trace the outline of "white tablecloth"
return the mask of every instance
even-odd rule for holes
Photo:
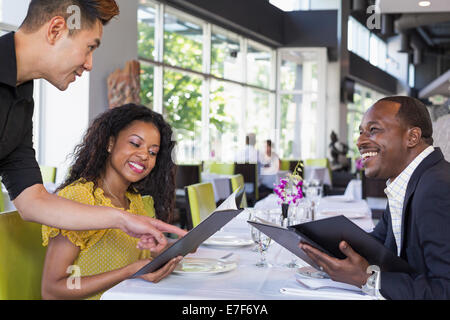
[[[349,291],[334,289],[322,291],[303,289],[295,280],[296,269],[284,266],[292,257],[291,253],[276,243],[272,243],[267,253],[267,261],[273,265],[271,268],[259,268],[254,265],[259,257],[259,253],[251,251],[252,246],[232,248],[216,248],[200,246],[194,254],[189,254],[188,257],[201,257],[216,258],[221,257],[232,251],[238,258],[238,267],[232,271],[220,274],[195,276],[171,274],[158,283],[151,283],[141,279],[128,279],[108,290],[102,295],[101,299],[108,300],[128,299],[137,300],[244,300],[317,299],[367,299],[367,296],[356,294],[349,295]],[[245,238],[250,238],[250,226],[245,222],[248,218],[248,212],[244,211],[229,223],[221,231],[224,235],[229,234],[238,235]],[[300,289],[299,293],[293,295],[280,292],[281,288],[291,288]],[[354,219],[358,225],[364,224],[364,219]],[[299,264],[306,266],[306,263],[298,259]]]

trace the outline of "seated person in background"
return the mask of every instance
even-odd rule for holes
[[[305,244],[300,244],[301,248],[334,280],[362,287],[364,291],[379,298],[392,299],[450,299],[450,167],[440,149],[433,147],[433,130],[430,116],[424,104],[416,99],[408,97],[387,97],[378,101],[365,113],[360,128],[360,135],[357,144],[362,157],[366,177],[387,179],[385,192],[388,198],[387,210],[371,234],[394,253],[406,261],[415,270],[414,274],[381,271],[370,274],[371,269],[366,259],[358,254],[344,241],[339,244],[341,251],[348,257],[342,260],[333,258]]]
[[[66,180],[58,189],[58,195],[76,201],[87,204],[120,208],[136,215],[150,215],[145,211],[141,193],[151,194],[157,218],[170,222],[174,204],[174,164],[170,155],[175,143],[171,140],[172,130],[160,115],[143,106],[129,104],[106,111],[96,119],[86,133],[81,144],[76,147],[74,163]],[[41,290],[43,299],[99,299],[104,291],[131,276],[149,262],[149,251],[137,247],[138,240],[117,229],[110,229],[86,231],[71,231],[57,229],[42,225],[43,245],[48,247],[44,265]],[[148,281],[157,282],[171,273],[182,258],[177,256],[155,272],[140,277]],[[186,232],[172,225],[170,232],[183,236]],[[68,270],[78,271],[78,279],[74,278]],[[75,280],[75,290],[68,282]],[[148,243],[147,249],[152,246]]]
[[[246,144],[245,148],[239,151],[235,156],[235,162],[242,163],[260,163],[261,154],[260,153],[255,147],[256,143],[256,135],[253,133],[249,133],[246,137]]]
[[[261,184],[259,188],[260,199],[272,193],[274,188],[274,185],[277,181],[276,175],[279,171],[281,162],[278,155],[272,150],[272,140],[266,140],[266,152],[261,154],[261,175],[259,180]]]
[[[261,171],[261,175],[271,175],[275,174],[279,171],[280,167],[280,159],[278,155],[272,149],[272,141],[270,140],[266,140],[266,151],[265,153],[261,153],[261,160],[262,166]]]

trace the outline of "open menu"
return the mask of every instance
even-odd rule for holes
[[[345,260],[346,256],[339,250],[339,243],[344,240],[359,254],[367,260],[370,265],[375,265],[379,266],[381,271],[413,273],[414,271],[406,261],[397,256],[376,239],[355,224],[343,215],[334,217],[327,218],[295,225],[285,228],[260,219],[261,222],[249,221],[247,222],[262,232],[312,266],[318,269],[319,268],[298,245],[300,242],[304,242],[333,257]]]
[[[241,187],[232,194],[213,212],[205,219],[194,228],[187,233],[184,237],[180,238],[132,276],[132,278],[155,271],[164,265],[173,258],[179,256],[184,256],[193,251],[203,242],[210,237],[224,226],[235,217],[243,211],[243,209],[237,209],[238,204],[240,204],[245,190]]]

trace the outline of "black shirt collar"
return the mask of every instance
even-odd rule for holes
[[[16,57],[14,35],[14,31],[0,37],[0,82],[8,85],[12,87],[16,87],[17,79],[17,68]]]

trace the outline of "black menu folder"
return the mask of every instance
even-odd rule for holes
[[[164,265],[173,258],[179,256],[184,256],[196,249],[199,245],[218,231],[225,225],[245,209],[238,209],[220,210],[220,207],[205,219],[199,223],[196,227],[189,231],[185,236],[180,238],[132,276],[132,278],[155,271]],[[240,204],[245,190],[242,188],[236,191],[226,200],[223,202],[230,200],[234,197],[233,206],[235,209],[237,204]]]
[[[380,267],[381,271],[413,273],[414,271],[406,261],[397,256],[376,239],[344,216],[340,215],[335,217],[327,218],[291,226],[286,228],[269,223],[249,221],[247,222],[262,232],[312,266],[318,269],[318,267],[297,244],[304,242],[333,257],[341,259],[347,258],[339,249],[339,243],[344,240],[359,254],[367,260],[370,265],[376,265]]]

